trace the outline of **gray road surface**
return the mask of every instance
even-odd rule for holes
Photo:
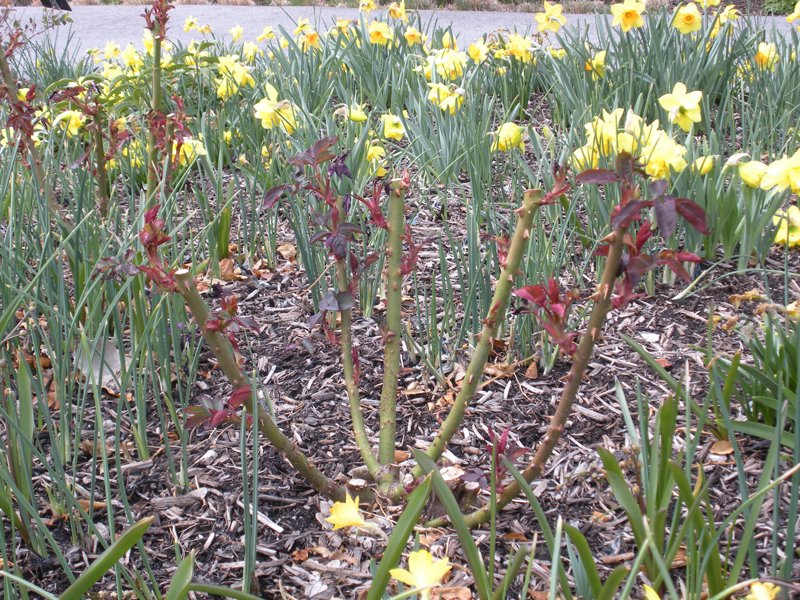
[[[194,16],[201,24],[210,23],[217,34],[229,37],[228,31],[237,24],[244,28],[245,39],[253,40],[267,24],[277,29],[283,27],[291,31],[298,18],[308,18],[322,30],[333,23],[337,17],[357,19],[359,15],[357,9],[308,7],[269,7],[210,5],[199,5],[178,5],[171,13],[170,39],[188,41],[198,37],[197,32],[183,33],[183,23],[187,16]],[[72,14],[72,29],[81,48],[103,47],[107,41],[114,41],[124,46],[129,42],[140,48],[144,22],[141,16],[145,6],[105,6],[74,6]],[[455,11],[445,10],[426,10],[421,12],[423,24],[433,17],[440,24],[451,24],[461,44],[471,43],[486,33],[501,29],[525,31],[535,27],[535,19],[532,13]],[[610,18],[606,16],[588,15],[567,15],[569,27],[588,28],[590,38],[594,38],[595,18]],[[759,19],[759,25],[764,27],[771,36],[773,32],[786,33],[792,28],[783,17],[764,17]],[[42,8],[16,8],[21,18],[41,16]],[[57,35],[62,41],[66,33],[62,30]],[[381,15],[384,11],[375,11],[372,15]]]

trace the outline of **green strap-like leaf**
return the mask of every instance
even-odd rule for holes
[[[174,574],[166,594],[165,600],[186,600],[193,575],[195,562],[194,559],[194,554],[190,554],[181,560]]]
[[[94,561],[90,564],[86,571],[60,596],[60,600],[82,600],[91,587],[105,575],[143,536],[152,524],[154,520],[151,516],[137,522],[127,530],[107,549]]]
[[[429,474],[411,493],[408,497],[406,507],[398,520],[389,539],[382,559],[376,570],[372,583],[367,595],[367,600],[379,600],[388,586],[390,578],[390,571],[397,566],[404,551],[408,540],[413,533],[414,528],[417,524],[430,495],[432,484],[432,478]]]
[[[413,449],[414,456],[422,469],[433,476],[433,487],[449,518],[457,533],[462,549],[468,561],[475,583],[476,590],[481,600],[488,600],[492,597],[491,587],[482,557],[472,537],[470,529],[465,520],[458,503],[449,487],[440,474],[433,460],[424,453]]]

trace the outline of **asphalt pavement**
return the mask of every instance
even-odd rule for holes
[[[197,32],[184,33],[183,27],[184,20],[191,15],[202,24],[209,23],[217,35],[230,38],[229,30],[238,25],[244,28],[244,39],[254,40],[267,25],[272,26],[277,32],[281,27],[291,32],[299,18],[307,18],[321,30],[327,29],[339,18],[359,19],[358,9],[318,7],[235,6],[203,4],[199,5],[178,5],[171,13],[169,39],[187,42],[198,37]],[[102,47],[111,40],[123,46],[130,42],[141,49],[144,22],[142,15],[145,5],[73,6],[70,45],[85,50]],[[443,26],[450,25],[461,44],[471,43],[487,33],[499,30],[515,30],[522,32],[534,30],[535,20],[532,13],[437,10],[422,10],[421,14],[423,23],[433,21]],[[578,27],[587,30],[590,39],[596,39],[596,19],[610,19],[610,15],[567,15],[567,27]],[[787,33],[792,28],[783,17],[758,17],[758,25],[766,30],[768,36]],[[36,7],[15,8],[20,18],[40,18],[44,9]],[[69,31],[59,28],[49,35],[57,35],[57,45],[64,44]],[[386,11],[375,11],[372,16],[383,16]]]

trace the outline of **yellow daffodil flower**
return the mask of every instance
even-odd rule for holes
[[[365,527],[366,521],[362,518],[358,508],[359,500],[357,496],[354,501],[348,493],[344,502],[335,502],[330,509],[330,516],[324,520],[333,525],[334,531],[346,527]]]
[[[763,69],[773,69],[778,59],[777,46],[773,43],[760,42],[754,58],[756,65]]]
[[[672,24],[681,34],[686,35],[698,31],[702,26],[702,15],[694,1],[681,7],[676,11]]]
[[[800,247],[800,209],[796,206],[790,206],[787,211],[779,211],[773,218],[773,222],[778,228],[775,235],[774,244],[791,247]],[[763,586],[773,585],[765,582],[759,592],[763,593]],[[769,596],[761,595],[752,597],[762,598],[766,598]],[[753,589],[751,586],[751,594],[747,597],[750,598],[753,594]],[[773,598],[774,594],[768,597]],[[776,589],[775,594],[778,594]]]
[[[118,44],[112,42],[108,42],[105,46],[103,50],[103,55],[106,60],[116,59],[120,58],[121,54],[121,49]]]
[[[383,137],[389,139],[393,139],[397,141],[401,141],[405,133],[405,129],[399,116],[389,113],[380,116],[382,127]]]
[[[553,4],[545,0],[543,2],[544,12],[536,13],[535,16],[538,32],[551,32],[556,33],[566,22],[566,18],[562,15],[563,9],[562,5],[557,3]]]
[[[298,37],[298,42],[303,52],[307,52],[312,49],[321,50],[321,39],[319,33],[314,30],[307,30]]]
[[[309,19],[305,18],[298,18],[297,25],[293,33],[295,36],[299,36],[312,29]]]
[[[779,191],[783,191],[790,187],[794,194],[800,193],[800,149],[794,155],[776,160],[769,165],[761,181],[760,187],[765,190],[777,189]]]
[[[800,19],[800,0],[795,5],[793,10],[790,14],[786,16],[787,23],[792,23],[796,20]]]
[[[178,164],[181,166],[185,166],[191,163],[197,156],[205,156],[207,153],[204,145],[202,141],[189,138],[185,138],[178,148],[177,142],[173,142],[172,155],[173,161],[177,158]]]
[[[511,33],[508,37],[505,44],[506,55],[526,63],[532,62],[533,58],[533,48],[531,39],[515,33]]]
[[[477,64],[480,64],[488,58],[490,49],[488,45],[482,40],[469,45],[467,52],[468,56]]]
[[[640,0],[625,0],[620,4],[612,4],[610,10],[613,17],[612,26],[620,26],[623,32],[627,33],[630,29],[644,26],[644,20],[643,16],[646,6],[644,2]]]
[[[467,55],[463,52],[444,48],[436,50],[427,56],[425,64],[422,69],[427,80],[431,81],[434,69],[437,75],[440,80],[447,81],[453,80],[462,76],[467,62]]]
[[[387,23],[380,21],[372,21],[368,27],[368,31],[370,43],[378,45],[387,46],[393,41],[394,37],[392,30]]]
[[[374,0],[360,0],[359,5],[359,11],[367,15],[376,9],[376,5]]]
[[[685,131],[689,132],[693,123],[701,123],[702,117],[700,103],[702,99],[702,91],[696,91],[688,92],[684,83],[676,82],[671,93],[663,95],[659,98],[659,103],[669,114],[669,120],[675,123]]]
[[[721,0],[699,0],[700,6],[704,9],[702,10],[707,10],[708,8],[720,6]]]
[[[739,176],[745,185],[752,188],[759,188],[762,180],[767,171],[767,165],[759,161],[749,161],[745,162],[739,163],[737,169]]]
[[[524,143],[523,134],[525,130],[523,127],[511,122],[502,123],[494,133],[494,141],[491,148],[492,151],[500,151],[507,152],[515,148],[524,151],[525,147]]]
[[[435,560],[429,551],[422,549],[409,554],[408,563],[408,569],[396,568],[390,571],[391,577],[411,587],[421,589],[420,598],[426,600],[431,597],[431,588],[440,585],[443,579],[452,568],[447,558]]]
[[[265,84],[267,96],[254,105],[254,114],[256,118],[261,120],[262,127],[266,129],[281,128],[287,133],[292,133],[296,125],[295,107],[289,100],[278,100],[278,91],[271,85],[268,83]]]
[[[692,164],[692,170],[702,176],[707,175],[713,168],[718,157],[714,155],[710,155],[706,156],[701,156],[695,159]]]
[[[462,89],[448,86],[440,83],[428,83],[430,90],[428,94],[428,100],[443,111],[453,115],[461,108],[464,100],[464,93]]]
[[[598,80],[604,77],[606,68],[605,61],[607,53],[606,49],[598,52],[587,61],[585,65],[585,70],[591,74],[593,80]]]
[[[260,35],[255,40],[260,43],[269,40],[273,39],[275,36],[275,34],[272,26],[265,26]]]
[[[585,145],[575,150],[570,157],[570,165],[573,170],[578,173],[590,169],[597,168],[599,165],[599,157],[594,147],[590,145]]]
[[[61,130],[66,132],[68,138],[76,137],[83,127],[86,121],[86,116],[78,110],[65,110],[56,117],[53,123],[54,126],[57,125],[61,128]]]
[[[230,33],[233,43],[241,40],[244,34],[244,30],[242,26],[236,25],[229,30],[229,35]]]
[[[425,41],[425,36],[419,30],[412,26],[409,26],[404,33],[404,37],[409,46],[412,46],[416,45],[421,44]]]
[[[143,65],[143,59],[132,44],[130,42],[122,52],[121,56],[123,64],[130,70],[136,74]]]
[[[185,32],[189,32],[198,29],[200,25],[196,18],[192,16],[188,16],[184,21],[183,30]]]
[[[384,177],[388,172],[385,166],[386,149],[379,143],[373,142],[368,148],[366,158],[367,162],[371,164],[375,170],[375,175],[378,177]]]
[[[408,22],[408,17],[406,11],[405,5],[405,1],[401,0],[401,2],[393,2],[389,5],[388,10],[388,15],[392,18],[404,22]]]
[[[441,44],[442,42],[442,48],[455,51],[459,49],[456,41],[449,31],[445,31],[442,37]]]

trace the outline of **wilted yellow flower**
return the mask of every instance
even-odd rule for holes
[[[778,228],[776,232],[774,240],[775,244],[791,247],[800,247],[800,209],[796,206],[790,206],[787,211],[778,212],[773,218],[773,222]],[[750,598],[753,594],[753,589],[751,586],[751,594],[747,597]],[[774,594],[769,598],[773,598],[777,593],[777,588]],[[755,596],[759,598],[767,598],[767,596]]]
[[[544,12],[536,13],[535,17],[537,24],[537,28],[539,32],[547,32],[551,31],[555,34],[566,22],[566,18],[562,15],[563,9],[562,5],[557,3],[552,4],[546,0],[543,1]]]
[[[393,578],[413,588],[418,588],[422,590],[420,594],[421,599],[426,600],[431,597],[431,588],[440,585],[444,578],[451,569],[448,559],[435,560],[429,551],[422,549],[409,554],[407,570],[399,568],[391,569],[390,573]]]
[[[721,0],[699,0],[700,4],[704,10],[711,7],[716,7],[720,5]]]
[[[762,69],[773,69],[778,59],[776,44],[772,43],[760,42],[758,46],[757,52],[754,58],[755,63]]]
[[[449,87],[440,83],[428,83],[430,90],[428,94],[428,100],[438,107],[443,111],[453,115],[461,108],[464,100],[464,94],[463,90],[454,86]]]
[[[468,46],[467,53],[468,55],[475,63],[480,64],[489,56],[489,46],[482,40],[480,40]]]
[[[507,152],[514,148],[524,151],[525,147],[523,138],[524,128],[512,122],[507,122],[500,125],[498,129],[494,132],[494,140],[491,149],[493,151],[500,151]]]
[[[718,157],[714,155],[709,155],[707,156],[702,156],[695,159],[692,164],[692,170],[696,172],[701,176],[707,175],[713,168]]]
[[[256,38],[257,42],[261,42],[273,39],[275,36],[274,32],[273,27],[269,26],[265,26],[260,35]]]
[[[127,128],[128,122],[126,116],[121,116],[114,120],[111,124],[114,129],[119,133],[123,133]]]
[[[686,85],[678,81],[674,86],[672,92],[661,96],[658,103],[668,112],[669,120],[675,123],[685,131],[689,132],[693,123],[699,123],[702,119],[700,103],[702,99],[702,91],[697,91],[687,92]]]
[[[405,129],[400,117],[389,113],[380,116],[382,127],[383,137],[389,139],[393,139],[397,141],[401,140],[405,134]]]
[[[605,76],[605,62],[607,51],[603,50],[598,52],[587,61],[585,65],[585,70],[591,74],[593,80],[598,80]]]
[[[76,110],[65,110],[54,119],[53,126],[58,125],[62,131],[65,131],[68,137],[72,138],[78,134],[86,122],[86,118],[84,114]]]
[[[767,171],[767,165],[759,161],[749,161],[738,164],[738,173],[743,182],[749,187],[754,188],[759,188],[762,180]]]
[[[387,23],[380,21],[372,21],[368,27],[368,31],[370,43],[378,45],[387,46],[394,38],[392,31]]]
[[[198,27],[197,26],[197,31],[202,34],[211,34],[212,32],[212,28],[210,24],[205,24]]]
[[[790,187],[793,193],[800,193],[800,149],[795,154],[790,157],[784,157],[773,162],[768,166],[760,185],[761,189],[768,190],[775,188],[779,191],[783,191]]]
[[[388,9],[388,13],[389,17],[406,22],[408,19],[406,12],[405,4],[404,0],[399,1],[401,2],[393,2],[389,5]]]
[[[790,303],[785,306],[785,312],[786,316],[790,318],[795,320],[800,319],[800,300],[797,300],[791,303]]]
[[[623,32],[627,32],[633,28],[643,27],[644,21],[643,14],[647,5],[641,0],[624,0],[623,4],[612,4],[610,8],[613,17],[612,26],[620,26]]]
[[[30,90],[31,89],[26,87],[24,88],[19,88],[17,91],[17,99],[19,102],[23,102],[27,101],[27,95]]]
[[[409,46],[413,46],[424,42],[425,36],[418,30],[414,26],[409,26],[404,33],[404,37]]]
[[[267,96],[254,105],[254,114],[256,118],[261,120],[262,127],[266,129],[271,129],[277,127],[281,128],[288,133],[292,133],[296,125],[295,107],[289,100],[278,100],[278,92],[271,84],[265,83]]]
[[[694,2],[690,2],[689,4],[682,6],[677,10],[673,19],[672,24],[680,33],[684,35],[698,31],[702,26],[702,15]]]
[[[374,0],[360,0],[359,5],[359,9],[361,13],[368,14],[370,13],[377,8]]]
[[[555,59],[559,60],[564,58],[566,55],[566,49],[559,47],[560,48],[555,48],[551,46],[548,49],[549,54]]]
[[[244,30],[242,26],[236,25],[229,30],[229,34],[230,34],[234,42],[241,40],[244,34]]]
[[[347,492],[345,502],[335,502],[330,509],[330,516],[324,519],[333,525],[334,530],[349,527],[362,527],[366,525],[366,521],[362,518],[358,507],[359,499],[357,496],[354,501]]]

